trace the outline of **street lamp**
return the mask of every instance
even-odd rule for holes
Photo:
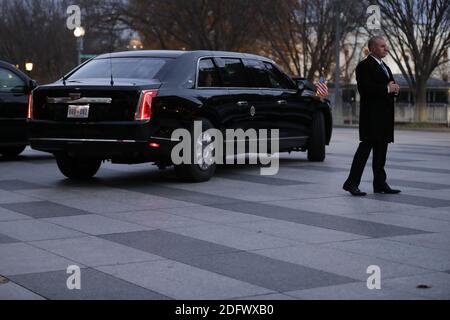
[[[25,68],[27,72],[31,72],[32,71],[34,66],[33,63],[29,62],[28,62],[26,63],[25,64]]]
[[[83,49],[83,38],[85,34],[85,30],[84,28],[80,26],[81,27],[76,27],[74,31],[74,35],[77,39],[77,62],[78,62],[77,65],[80,65],[81,63],[81,56]]]

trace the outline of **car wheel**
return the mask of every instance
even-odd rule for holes
[[[68,178],[75,179],[85,179],[93,177],[98,171],[101,165],[101,161],[96,159],[88,159],[74,158],[67,155],[55,155],[56,159],[57,165],[62,174]]]
[[[201,118],[195,121],[202,121],[202,134],[198,137],[194,137],[194,132],[193,127],[189,130],[192,138],[191,145],[192,155],[190,164],[185,164],[175,165],[175,170],[176,174],[182,181],[189,182],[202,182],[210,180],[214,174],[217,166],[217,164],[213,162],[214,156],[213,140],[210,134],[206,132],[209,129],[213,129],[214,127],[208,119]]]
[[[311,134],[309,138],[308,146],[308,150],[307,157],[309,161],[319,162],[323,162],[325,159],[325,147],[326,143],[325,130],[325,125],[324,116],[322,112],[316,112],[313,116],[311,128]]]
[[[17,156],[25,150],[26,146],[16,146],[12,147],[4,147],[0,148],[0,154],[1,154],[5,157],[12,158],[10,157],[15,157]]]

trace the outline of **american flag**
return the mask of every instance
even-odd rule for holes
[[[324,76],[320,76],[319,83],[316,84],[316,95],[319,96],[324,97],[328,96],[328,88]]]

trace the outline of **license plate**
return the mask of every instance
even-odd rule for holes
[[[89,110],[90,106],[88,105],[69,105],[68,109],[67,118],[88,118],[89,114]]]

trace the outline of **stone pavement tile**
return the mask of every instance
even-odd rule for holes
[[[434,299],[439,299],[450,300],[450,274],[438,272],[428,274],[413,276],[404,277],[393,279],[386,280],[381,283],[385,287],[392,288],[421,296],[425,298]],[[419,285],[426,285],[431,286],[431,288],[425,289],[420,289],[416,287]]]
[[[355,283],[345,284],[339,285],[319,288],[286,292],[284,293],[292,297],[308,300],[423,300],[423,297],[408,292],[404,292],[383,286],[383,281],[382,284],[381,289],[368,290],[366,282],[359,282]]]
[[[260,221],[242,222],[227,224],[234,227],[261,233],[287,239],[309,243],[323,243],[348,240],[364,239],[366,237],[349,233],[328,229],[305,225],[296,223],[281,221],[273,219]]]
[[[276,248],[294,245],[298,242],[261,233],[245,230],[231,226],[208,224],[202,226],[170,228],[168,231],[185,236],[209,242],[242,250],[251,250],[267,248]]]
[[[195,205],[191,203],[183,201],[179,201],[168,198],[137,192],[116,188],[108,188],[104,190],[95,191],[96,198],[108,200],[113,198],[115,202],[119,202],[123,204],[131,204],[137,209],[143,210],[146,209],[174,208],[181,207],[187,207]]]
[[[404,210],[396,211],[395,214],[400,215],[410,216],[417,217],[422,217],[439,221],[439,220],[450,221],[450,207],[445,207],[447,208],[440,208],[436,209],[430,208],[423,208],[412,210]]]
[[[155,229],[165,229],[177,227],[185,227],[203,225],[207,225],[207,223],[203,221],[197,219],[193,219],[172,214],[165,212],[153,210],[148,210],[144,211],[137,211],[121,213],[110,214],[107,216],[115,219],[145,226]],[[181,210],[188,209],[186,208],[178,208]]]
[[[53,200],[54,202],[71,207],[87,211],[91,213],[97,213],[101,214],[103,213],[120,212],[124,212],[136,210],[139,210],[139,208],[131,204],[127,204],[116,201],[109,199],[109,200],[96,197],[95,195],[85,196],[81,198],[72,199],[57,199]]]
[[[69,276],[65,271],[58,271],[20,275],[11,277],[12,280],[20,285],[38,293],[48,299],[69,300],[156,300],[169,299],[160,294],[135,285],[112,276],[92,269],[81,269],[81,290],[69,290],[66,283]]]
[[[7,221],[21,220],[32,219],[31,217],[8,210],[1,207],[0,208],[0,222]]]
[[[115,234],[105,235],[99,236],[102,238],[117,243],[160,256],[170,259],[176,260],[181,257],[186,256],[190,256],[209,255],[218,253],[235,252],[237,249],[192,238],[161,230],[153,230],[151,231],[146,231]]]
[[[450,189],[450,184],[441,184],[423,181],[417,181],[398,179],[389,179],[389,184],[392,186],[396,186],[403,187],[401,186],[410,187],[421,189],[433,190]]]
[[[0,244],[0,264],[0,275],[6,276],[29,273],[41,272],[59,270],[66,270],[68,266],[75,264],[74,262],[43,250],[24,243],[14,243],[10,244]]]
[[[205,256],[185,256],[178,259],[178,261],[206,270],[217,273],[255,285],[270,289],[278,292],[282,292],[354,282],[354,279],[291,263],[265,257],[254,253],[246,252],[229,253]]]
[[[367,280],[368,276],[367,272],[367,268],[372,265],[376,265],[381,268],[382,276],[384,279],[407,275],[415,275],[429,272],[429,270],[422,268],[394,262],[375,257],[367,256],[324,247],[318,245],[302,244],[295,247],[290,247],[275,249],[267,249],[254,251],[254,253],[271,258],[296,264],[352,278],[358,280]]]
[[[16,192],[15,192],[0,190],[0,204],[12,203],[25,202],[29,202],[36,201],[36,198],[28,196],[23,195]]]
[[[446,221],[424,218],[426,217],[417,217],[398,214],[394,212],[386,213],[381,212],[373,214],[366,215],[362,218],[367,221],[382,223],[394,226],[423,230],[429,232],[443,232],[450,231],[450,221]]]
[[[136,224],[113,219],[99,215],[91,214],[89,215],[43,219],[45,221],[65,227],[80,231],[87,234],[96,235],[116,233],[131,232],[137,231],[148,230],[152,228]]]
[[[60,217],[81,215],[90,214],[89,212],[77,209],[70,207],[47,201],[39,201],[35,202],[19,203],[4,204],[0,206],[9,210],[29,216],[37,219],[41,218],[45,218]]]
[[[418,209],[418,207],[409,205],[385,202],[369,199],[365,197],[353,197],[348,193],[344,192],[342,195],[328,198],[298,200],[284,201],[277,201],[271,202],[271,204],[289,208],[328,214],[332,212],[335,215],[343,215],[351,213],[359,214],[377,212],[395,212],[401,210],[411,210]]]
[[[16,221],[0,222],[0,232],[10,237],[23,241],[27,241],[48,240],[53,239],[68,238],[81,237],[85,234],[47,222],[33,219],[34,220],[20,220]]]
[[[450,268],[450,252],[447,250],[443,250],[420,247],[403,243],[381,239],[368,239],[364,240],[359,240],[326,244],[322,244],[321,246],[327,247],[374,257],[378,257],[383,259],[429,269],[431,270],[440,271],[446,270]]]
[[[164,209],[160,210],[172,214],[194,219],[202,220],[202,221],[220,224],[221,223],[229,223],[250,222],[254,222],[258,221],[267,220],[266,218],[261,218],[261,217],[249,214],[235,212],[228,210],[221,209],[203,206],[195,206],[191,207],[180,208]]]
[[[193,204],[208,205],[216,203],[230,203],[237,202],[240,200],[231,198],[215,195],[188,190],[186,190],[170,187],[166,187],[162,185],[141,185],[133,183],[131,181],[127,183],[120,183],[116,186],[127,190],[153,195],[174,200],[193,203]],[[196,184],[194,187],[191,183],[189,186],[184,187],[190,189],[194,188],[198,188]],[[209,186],[210,190],[213,186]],[[222,193],[215,193],[218,194],[224,194]]]
[[[215,204],[214,207],[224,209],[270,218],[308,225],[318,227],[355,234],[363,236],[374,237],[381,237],[410,234],[414,234],[427,233],[424,231],[418,230],[365,221],[363,220],[320,213],[316,212],[306,211],[302,209],[294,209],[281,206],[282,203],[278,202],[280,206],[276,206],[271,204],[263,203],[242,202],[242,203],[229,204],[225,205],[221,204]]]
[[[298,299],[284,294],[278,293],[274,293],[276,294],[271,294],[252,296],[244,297],[236,299],[234,300],[251,300],[256,301],[261,300],[259,301],[268,300],[294,300]]]
[[[8,243],[21,242],[17,240],[5,235],[0,233],[0,244]]]
[[[35,246],[58,255],[80,263],[89,267],[105,265],[123,264],[128,263],[157,260],[164,259],[162,258],[143,251],[134,249],[129,247],[91,236],[88,237],[45,241],[40,241],[29,243]]]
[[[64,199],[75,199],[80,198],[82,194],[79,188],[74,188],[64,187],[60,188],[55,186],[51,188],[43,188],[24,190],[17,190],[16,193],[44,200],[50,201]]]
[[[20,190],[33,189],[42,188],[42,186],[37,184],[32,183],[20,180],[0,180],[0,189],[10,191]]]
[[[292,180],[285,179],[279,178],[275,176],[264,176],[253,174],[245,174],[225,172],[214,175],[223,179],[228,179],[238,181],[244,181],[262,185],[281,186],[287,186],[298,185],[309,184],[308,182]]]
[[[450,232],[445,232],[441,233],[437,233],[420,235],[400,236],[387,238],[384,239],[389,240],[396,241],[412,245],[437,249],[445,250],[449,250],[450,246]]]
[[[257,286],[253,285],[212,272],[205,271],[185,264],[170,260],[122,265],[115,266],[101,267],[97,268],[102,271],[140,286],[176,299],[186,299],[190,300],[195,299],[228,299],[242,297],[252,295],[259,295],[273,293],[273,291]]]
[[[5,284],[0,284],[0,300],[45,300],[44,298],[27,289],[24,288],[12,282],[9,282]]]
[[[368,199],[373,199],[381,201],[413,205],[433,208],[446,207],[450,206],[450,200],[433,198],[414,195],[399,194],[397,195],[375,194],[369,194],[365,197]]]

